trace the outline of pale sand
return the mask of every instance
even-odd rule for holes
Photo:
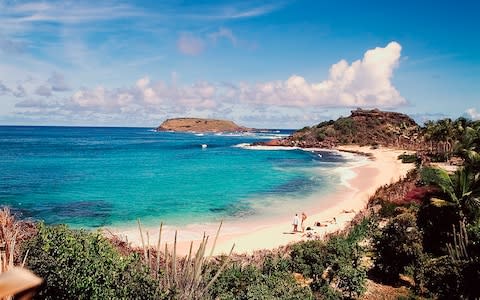
[[[346,213],[342,211],[351,211],[358,212],[366,206],[369,198],[375,191],[380,186],[394,182],[403,177],[412,168],[414,164],[403,164],[396,157],[406,151],[381,148],[372,150],[368,147],[350,146],[343,146],[336,149],[350,151],[354,151],[373,154],[373,159],[359,165],[350,167],[354,175],[348,182],[349,187],[331,195],[326,195],[320,199],[317,207],[298,207],[298,211],[294,212],[290,215],[274,220],[269,220],[267,225],[259,222],[237,222],[223,225],[220,236],[215,249],[215,254],[228,253],[234,243],[236,253],[251,253],[256,250],[276,248],[294,242],[308,239],[302,232],[292,233],[292,223],[294,214],[305,211],[308,217],[304,226],[313,228],[315,233],[321,236],[344,228],[354,217],[356,213]],[[218,225],[196,225],[179,228],[177,248],[178,255],[186,255],[192,239],[196,247],[204,232],[211,237],[209,245],[212,245],[216,230]],[[133,245],[141,246],[141,238],[137,228],[119,229],[109,229],[118,236],[126,236]],[[161,249],[165,249],[163,241],[167,241],[170,249],[173,242],[174,228],[165,227]],[[149,234],[150,245],[156,245],[158,237],[158,228],[144,228]],[[318,221],[329,226],[323,227],[313,226]],[[324,221],[331,221],[336,217],[336,223],[327,223]]]

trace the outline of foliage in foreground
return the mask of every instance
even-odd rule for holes
[[[423,248],[422,239],[422,235],[419,229],[417,228],[415,215],[409,212],[405,212],[393,218],[385,227],[381,235],[377,236],[374,243],[376,248],[377,254],[375,263],[378,270],[384,274],[384,279],[391,280],[397,280],[399,275],[411,272],[411,270],[415,271],[422,257]]]
[[[38,235],[26,244],[24,249],[29,251],[28,267],[34,272],[44,279],[45,283],[40,289],[37,295],[39,299],[159,299],[158,283],[150,275],[136,255],[123,256],[113,247],[109,241],[98,233],[92,233],[81,230],[73,230],[64,225],[54,226],[47,226],[39,223]]]
[[[375,241],[377,253],[376,262],[376,268],[381,278],[387,278],[392,281],[399,282],[402,275],[410,277],[413,289],[420,295],[440,299],[476,299],[480,298],[480,235],[480,172],[475,166],[467,163],[452,173],[448,173],[442,169],[425,167],[421,171],[421,179],[419,183],[426,192],[422,193],[421,206],[404,207],[402,213],[391,218]],[[389,211],[399,211],[399,208],[389,208]],[[475,150],[469,149],[470,153]]]
[[[360,296],[365,290],[366,268],[362,261],[364,250],[360,242],[366,238],[369,232],[370,221],[365,219],[361,224],[357,225],[347,234],[340,234],[332,236],[328,241],[311,241],[301,242],[294,245],[291,253],[292,265],[292,271],[301,273],[305,276],[313,279],[312,285],[312,289],[326,299],[355,298]]]
[[[303,287],[297,283],[293,275],[289,269],[289,261],[284,259],[277,259],[267,258],[264,262],[262,267],[258,268],[252,265],[241,266],[240,264],[234,264],[225,270],[215,282],[210,292],[213,299],[289,299],[294,300],[313,299],[312,293],[309,287]]]

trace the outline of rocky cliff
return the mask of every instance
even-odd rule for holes
[[[245,127],[240,126],[231,121],[225,120],[210,119],[196,118],[175,118],[173,119],[168,119],[162,123],[159,127],[156,128],[157,131],[167,131],[190,132],[240,132],[249,131],[249,129]]]
[[[351,112],[350,116],[323,122],[311,127],[306,127],[296,132],[291,136],[287,138],[279,140],[273,140],[266,143],[267,145],[278,146],[289,146],[310,147],[331,148],[337,145],[348,144],[393,146],[408,149],[417,147],[423,141],[420,128],[413,119],[406,115],[401,113],[381,111],[377,109],[369,110],[358,109]]]

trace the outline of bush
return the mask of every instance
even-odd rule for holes
[[[393,217],[397,215],[396,210],[398,206],[398,205],[392,202],[388,201],[380,200],[380,203],[381,207],[379,211],[379,215],[382,217],[387,217],[385,218]]]
[[[418,160],[419,159],[416,154],[402,154],[398,156],[398,160],[399,158],[402,162],[403,163],[416,163]]]
[[[335,130],[339,131],[343,135],[351,135],[355,134],[357,130],[355,126],[355,124],[353,120],[349,118],[342,118],[342,117],[336,120],[333,125],[335,129]]]
[[[54,226],[47,226],[40,223],[38,235],[26,244],[25,250],[30,250],[27,263],[30,269],[45,280],[37,295],[38,299],[159,299],[158,284],[143,266],[136,255],[123,256],[103,237],[98,233],[92,233],[81,230],[73,230],[64,225]]]
[[[449,297],[458,298],[453,295],[458,295],[461,279],[460,274],[457,270],[452,261],[448,256],[441,256],[443,257],[429,259],[423,264],[424,280],[425,280],[424,287],[430,291],[430,296],[446,299]]]
[[[385,275],[386,279],[394,281],[398,280],[399,274],[404,274],[407,270],[411,269],[415,270],[415,268],[421,261],[423,251],[422,242],[422,235],[416,225],[416,219],[414,215],[407,212],[397,216],[390,221],[382,231],[381,235],[375,238],[374,242],[377,253],[375,265],[379,272]]]
[[[300,300],[307,299],[313,299],[313,295],[308,287],[303,287],[296,282],[293,274],[287,271],[289,263],[284,260],[275,261],[267,258],[261,270],[252,265],[240,266],[235,264],[224,270],[215,282],[210,290],[210,296],[214,299],[294,299]]]
[[[312,240],[298,243],[293,245],[291,255],[292,263],[292,267],[293,271],[303,274],[305,276],[313,279],[314,283],[320,281],[323,273],[327,266],[327,255],[328,255],[326,246],[324,242],[316,240]]]
[[[450,207],[437,207],[427,202],[421,206],[418,214],[417,221],[418,227],[423,231],[423,243],[424,251],[438,256],[447,254],[446,244],[451,241],[451,236],[452,226],[459,223],[460,219],[458,212]]]
[[[318,141],[322,141],[325,140],[326,136],[324,132],[320,131],[319,130],[316,134],[316,138]]]
[[[352,299],[357,298],[365,292],[366,288],[365,282],[367,277],[366,271],[361,266],[357,266],[353,267],[353,266],[346,265],[339,269],[338,275],[339,279],[338,280],[338,287],[347,297]]]
[[[297,131],[298,132],[302,133],[306,132],[310,130],[310,127],[308,126],[306,126]]]
[[[341,295],[347,298],[359,297],[365,290],[366,269],[361,263],[361,259],[363,255],[363,249],[358,243],[365,238],[369,232],[369,221],[365,220],[360,224],[355,226],[348,235],[339,234],[331,237],[326,243],[321,241],[308,241],[295,244],[292,248],[291,254],[293,271],[301,273],[305,276],[313,279],[312,286],[313,290],[320,293],[325,293],[327,299],[335,299],[336,295]],[[336,289],[332,290],[332,286],[336,286]]]
[[[325,121],[321,122],[315,127],[320,128],[327,126],[332,125],[336,122],[333,120],[328,120],[330,121]]]

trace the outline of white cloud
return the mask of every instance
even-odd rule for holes
[[[7,86],[2,82],[0,80],[0,96],[6,95],[10,95],[15,97],[18,98],[22,98],[26,96],[27,92],[25,88],[22,84],[17,84],[16,89],[12,89]]]
[[[35,89],[35,93],[36,95],[46,97],[50,97],[52,95],[52,91],[50,87],[47,85],[40,85]]]
[[[480,112],[477,111],[476,108],[470,108],[466,110],[467,115],[473,120],[480,120]]]
[[[111,3],[107,5],[89,5],[88,3],[72,1],[54,1],[50,3],[45,2],[39,3],[32,2],[22,3],[4,7],[4,14],[9,17],[6,21],[12,21],[19,24],[26,23],[50,22],[67,24],[109,20],[124,18],[138,17],[147,16],[147,13],[132,6],[121,4],[115,4]]]
[[[61,74],[57,72],[54,72],[47,81],[50,85],[52,90],[56,92],[62,92],[67,91],[71,89],[67,83],[66,82],[64,75]]]
[[[180,52],[186,55],[189,55],[194,56],[199,54],[204,50],[205,46],[205,44],[203,40],[189,33],[185,33],[181,34],[177,42],[177,47]]]
[[[304,77],[293,75],[285,81],[272,81],[253,85],[241,84],[237,86],[240,100],[246,101],[258,104],[308,107],[306,106],[325,107],[393,107],[405,104],[406,100],[402,97],[393,85],[391,81],[394,69],[398,66],[402,46],[396,42],[391,42],[384,48],[378,47],[365,53],[363,59],[354,61],[350,65],[347,61],[342,60],[331,66],[328,79],[315,83],[309,83]]]
[[[303,76],[293,75],[287,79],[253,84],[244,82],[236,83],[216,83],[201,81],[189,85],[179,83],[176,74],[171,82],[151,80],[148,76],[141,77],[129,86],[118,88],[110,88],[100,85],[94,88],[83,88],[75,90],[71,96],[61,98],[55,97],[53,101],[24,101],[17,104],[17,110],[24,113],[31,108],[41,112],[43,107],[45,113],[50,113],[55,105],[62,115],[92,117],[103,113],[110,118],[121,120],[136,118],[147,119],[151,116],[213,115],[227,117],[227,114],[236,118],[248,120],[248,116],[256,116],[265,120],[276,120],[275,116],[283,114],[291,119],[295,116],[300,120],[314,118],[317,111],[327,108],[344,108],[367,107],[392,108],[405,104],[406,100],[401,96],[392,83],[393,72],[397,66],[400,58],[401,46],[395,42],[391,42],[385,47],[379,47],[365,52],[363,58],[350,63],[342,59],[330,67],[328,78],[319,82],[308,82]],[[53,74],[48,82],[53,90],[65,91],[68,86],[61,74]],[[42,91],[36,90],[37,95],[48,95],[47,91]],[[2,89],[0,84],[0,94]]]
[[[0,81],[0,96],[3,95],[4,95],[11,92],[11,90],[4,84]]]

